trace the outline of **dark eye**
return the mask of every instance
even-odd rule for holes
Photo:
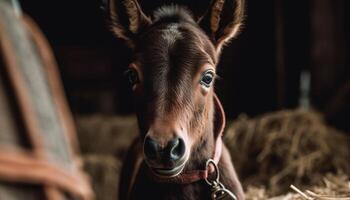
[[[202,77],[200,81],[200,84],[208,88],[210,87],[214,79],[214,72],[210,70],[209,70],[205,72]]]
[[[139,82],[139,78],[136,70],[131,68],[131,69],[126,70],[125,74],[130,84],[133,85]]]

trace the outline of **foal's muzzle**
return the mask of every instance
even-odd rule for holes
[[[160,143],[150,137],[146,137],[144,143],[144,151],[145,159],[147,163],[152,170],[154,172],[159,175],[164,176],[174,176],[180,173],[183,169],[185,162],[185,158],[184,160],[186,150],[185,143],[183,139],[177,137],[172,139],[165,145],[161,147]]]

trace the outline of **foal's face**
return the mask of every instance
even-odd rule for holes
[[[190,156],[191,148],[197,144],[199,140],[203,139],[203,133],[211,130],[204,130],[213,128],[209,123],[212,113],[213,86],[216,74],[216,53],[213,45],[205,34],[199,28],[196,24],[188,22],[180,23],[166,23],[157,25],[153,27],[140,36],[135,47],[135,53],[133,62],[129,65],[128,75],[131,82],[135,98],[141,132],[144,139],[144,153],[146,162],[153,170],[156,173],[163,176],[173,176],[177,174],[182,170]]]
[[[189,159],[194,148],[200,143],[206,140],[204,133],[213,133],[213,86],[216,74],[216,68],[217,58],[223,44],[236,35],[243,17],[244,0],[213,0],[208,10],[204,16],[196,20],[185,10],[178,7],[164,7],[158,10],[151,19],[145,16],[136,0],[110,0],[109,8],[112,32],[119,38],[124,39],[134,51],[133,60],[127,72],[135,98],[136,107],[142,138],[144,142],[144,158],[151,170],[157,175],[165,177],[175,176],[181,172]]]

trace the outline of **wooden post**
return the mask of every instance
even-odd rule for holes
[[[310,40],[311,58],[310,62],[311,72],[311,92],[312,102],[314,105],[322,110],[326,109],[328,103],[330,99],[334,94],[336,90],[344,81],[342,80],[345,70],[345,56],[344,39],[343,16],[344,16],[343,9],[343,0],[310,0],[310,13],[311,19]]]
[[[275,18],[276,30],[275,35],[276,33],[276,43],[275,41],[276,47],[276,73],[277,79],[276,77],[277,83],[276,81],[277,89],[277,107],[278,109],[282,109],[285,105],[285,94],[286,90],[285,85],[286,87],[285,63],[284,30],[283,5],[283,1],[279,0],[275,0]]]

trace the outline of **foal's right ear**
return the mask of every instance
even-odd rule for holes
[[[145,27],[151,23],[151,20],[145,15],[141,9],[139,4],[138,4],[137,0],[108,0],[107,6],[110,26],[111,30],[115,36],[126,41],[129,47],[134,48],[135,37],[137,33],[138,33]]]

